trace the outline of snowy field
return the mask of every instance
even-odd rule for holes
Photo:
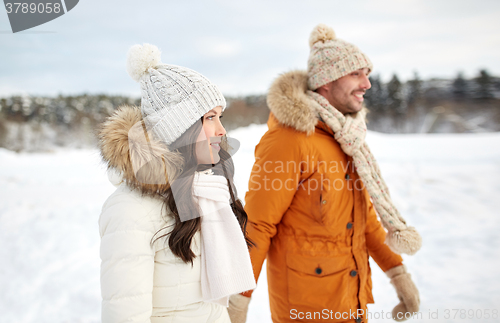
[[[367,139],[379,162],[396,204],[407,221],[418,229],[424,240],[423,248],[414,256],[404,256],[405,261],[421,293],[421,317],[414,322],[500,322],[500,283],[497,279],[500,272],[500,134],[446,135],[386,135],[370,132]],[[96,150],[59,150],[52,153],[34,154],[16,153],[0,150],[0,304],[0,323],[21,323],[100,322],[99,249],[98,218],[102,204],[114,188],[107,180],[104,167]],[[241,142],[240,151],[234,156],[239,196],[243,198],[253,160],[253,150],[267,126],[252,126],[233,131],[229,134]],[[391,310],[399,301],[388,280],[376,264],[372,263],[375,304],[369,307],[374,319]],[[271,323],[264,271],[250,306],[248,323]],[[483,320],[488,310],[491,317],[496,312],[496,319]],[[386,318],[370,320],[372,322],[394,322]]]

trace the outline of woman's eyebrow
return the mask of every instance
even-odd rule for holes
[[[219,115],[217,112],[218,111],[216,111],[213,109],[207,112],[208,113],[213,113],[217,115]],[[223,112],[222,113],[222,110],[220,114],[221,116]]]

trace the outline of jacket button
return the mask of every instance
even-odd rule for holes
[[[353,270],[350,272],[350,276],[355,277],[357,275],[357,271],[355,270]]]
[[[349,180],[350,178],[349,174],[346,174],[345,177],[346,180]]]
[[[355,322],[357,323],[361,323],[362,321],[363,320],[359,317],[355,319]]]
[[[322,204],[326,204],[328,202],[326,200],[322,200]]]
[[[320,275],[322,273],[322,269],[319,267],[315,269],[316,274]]]
[[[351,223],[350,221],[347,225],[347,229],[352,229],[353,225],[352,221]]]

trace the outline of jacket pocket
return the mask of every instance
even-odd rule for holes
[[[289,253],[286,258],[287,270],[288,298],[290,309],[296,309],[299,311],[321,311],[324,309],[332,310],[336,312],[348,311],[352,306],[351,301],[352,297],[349,293],[349,270],[352,257],[348,255],[335,256],[329,257],[316,257]]]
[[[309,205],[310,209],[310,213],[316,222],[323,225],[322,205],[323,207],[323,190],[322,186],[323,182],[323,175],[319,173],[314,173],[305,183],[304,190],[303,194],[307,194],[307,200],[304,205]]]

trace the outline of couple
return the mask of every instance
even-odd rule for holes
[[[401,302],[393,309],[394,320],[403,321],[406,313],[418,311],[419,295],[398,253],[414,254],[421,245],[420,236],[412,227],[408,227],[392,203],[376,162],[364,141],[366,131],[363,95],[371,86],[367,76],[372,70],[371,60],[355,46],[337,38],[330,27],[321,24],[314,28],[309,41],[311,48],[307,72],[295,71],[280,75],[270,88],[267,101],[271,111],[268,123],[269,129],[255,150],[256,161],[251,176],[244,209],[233,185],[234,167],[221,118],[226,102],[216,86],[202,75],[187,68],[160,63],[160,50],[149,44],[133,46],[128,52],[127,71],[141,87],[141,107],[122,107],[106,120],[99,132],[101,154],[109,167],[108,176],[117,189],[105,202],[100,218],[102,322],[224,322],[245,323],[251,294],[266,258],[271,311],[273,322],[366,322],[366,303],[372,303],[369,255],[385,271],[395,288]],[[335,169],[330,167],[332,161],[345,166]]]

